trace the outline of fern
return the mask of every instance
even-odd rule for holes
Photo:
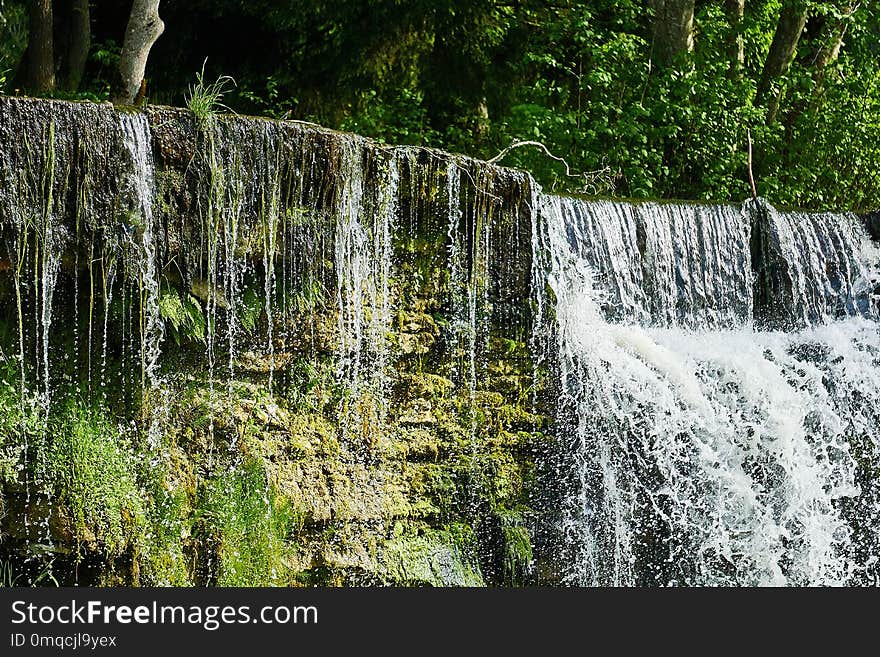
[[[170,332],[178,346],[185,340],[189,340],[206,343],[207,323],[199,302],[190,294],[181,295],[174,290],[166,290],[160,295],[159,304],[160,316],[170,327]]]
[[[240,303],[237,308],[237,316],[239,324],[248,335],[253,335],[256,329],[257,323],[263,311],[263,300],[252,288],[247,288]]]

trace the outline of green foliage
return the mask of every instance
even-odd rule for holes
[[[121,45],[111,38],[95,45],[92,51],[91,59],[105,69],[112,70],[118,66],[121,55]]]
[[[105,416],[71,401],[67,406],[66,415],[59,418],[48,460],[56,486],[55,494],[72,521],[77,534],[78,543],[99,543],[107,554],[116,555],[131,547],[131,541],[140,535],[146,520],[143,496],[136,480],[134,461],[128,440]]]
[[[294,522],[292,511],[285,501],[275,496],[274,490],[260,461],[248,458],[240,465],[212,478],[205,483],[200,511],[206,531],[212,535],[217,557],[217,584],[221,586],[258,586],[278,583],[285,573],[282,559],[287,548],[286,538]]]
[[[287,401],[292,408],[300,412],[308,411],[319,412],[325,401],[321,392],[327,393],[325,389],[332,386],[335,373],[333,368],[311,360],[301,358],[294,362],[290,367],[288,372],[289,380],[286,390]]]
[[[16,481],[22,477],[30,477],[39,478],[43,484],[46,476],[45,458],[46,438],[51,432],[50,418],[46,414],[40,402],[39,393],[27,390],[22,395],[18,370],[14,367],[12,362],[0,363],[0,485]],[[24,465],[30,463],[30,470],[22,472]]]
[[[23,3],[12,0],[0,0],[0,93],[5,92],[9,80],[18,65],[27,45],[28,33],[28,23],[27,10]]]
[[[21,578],[21,574],[16,574],[14,564],[8,560],[0,560],[0,588],[9,588],[17,586]]]
[[[200,71],[196,75],[196,82],[189,87],[185,97],[186,105],[190,111],[194,114],[197,121],[203,129],[210,125],[220,110],[229,109],[222,101],[230,86],[235,86],[235,80],[227,75],[220,76],[214,82],[205,82],[205,66],[208,60],[205,60]]]
[[[880,31],[880,4],[860,2],[850,17],[851,3],[813,0],[807,25],[789,72],[774,84],[782,90],[776,119],[767,126],[766,107],[755,107],[755,93],[779,17],[781,0],[747,2],[744,19],[735,34],[720,2],[696,3],[695,48],[668,66],[659,65],[654,54],[652,9],[642,0],[570,2],[476,0],[464,3],[453,0],[405,2],[397,0],[219,0],[162,5],[168,30],[151,54],[148,87],[151,101],[188,105],[204,128],[221,109],[312,121],[394,143],[428,145],[489,159],[515,140],[537,140],[566,161],[574,175],[538,149],[515,149],[505,157],[504,164],[529,169],[546,188],[593,195],[734,200],[748,197],[747,133],[754,137],[754,171],[759,193],[777,205],[869,209],[880,206],[876,161],[880,132],[880,64],[875,37]],[[92,13],[96,39],[80,98],[105,99],[120,52],[111,36],[124,33],[123,12],[109,10],[109,0],[96,1]],[[0,72],[14,69],[23,48],[24,2],[1,0]],[[839,25],[848,30],[839,56],[818,76],[816,57]],[[743,40],[744,65],[733,71],[729,59],[730,39],[738,35]],[[212,83],[204,55],[219,75]],[[187,72],[200,69],[193,84]]]
[[[163,288],[159,300],[159,306],[160,314],[176,344],[180,345],[187,340],[201,343],[205,343],[207,334],[207,322],[198,300],[190,294],[178,292],[172,288]]]
[[[387,92],[384,97],[379,97],[376,90],[371,89],[358,98],[359,110],[341,119],[339,127],[343,130],[371,136],[383,142],[395,144],[429,144],[441,141],[441,135],[431,127],[428,118],[428,112],[423,94],[417,90],[402,88]]]
[[[747,171],[747,132],[753,134],[758,192],[778,204],[864,208],[880,205],[875,162],[880,135],[880,66],[876,57],[875,35],[880,27],[880,9],[862,4],[850,19],[836,2],[816,2],[792,68],[781,84],[785,90],[776,123],[765,126],[766,108],[753,106],[755,91],[779,15],[779,0],[748,3],[741,32],[746,64],[734,75],[727,55],[732,29],[720,3],[697,3],[695,50],[668,67],[658,67],[652,52],[652,15],[643,2],[604,0],[559,4],[532,0],[513,5],[485,0],[469,3],[401,3],[390,0],[332,3],[289,0],[285,2],[225,3],[221,15],[246,15],[280,39],[278,49],[291,56],[277,62],[252,59],[269,71],[265,92],[250,91],[263,83],[256,77],[232,101],[241,107],[274,115],[293,114],[391,142],[429,145],[489,157],[514,140],[538,140],[567,161],[575,176],[566,176],[564,166],[536,149],[513,150],[503,162],[529,169],[546,187],[595,195],[740,200],[750,195]],[[847,38],[838,60],[830,65],[820,89],[813,64],[831,26],[848,21]]]
[[[320,279],[308,276],[303,279],[301,287],[293,293],[292,307],[301,313],[309,313],[323,307],[327,302],[329,294]]]
[[[4,363],[0,372],[0,484],[16,481],[18,474],[18,464],[23,456],[24,444],[19,438],[24,431],[28,430],[24,424],[26,420],[32,422],[31,414],[23,415],[16,379],[16,372],[10,363]]]
[[[59,88],[52,92],[52,97],[65,100],[84,100],[94,102],[105,102],[110,100],[112,84],[116,77],[121,54],[121,44],[112,38],[92,44],[87,63],[87,69],[90,73],[87,80],[88,84],[72,92]]]
[[[54,560],[50,558],[43,563],[41,568],[33,577],[30,581],[27,581],[23,572],[16,572],[16,565],[10,560],[0,560],[0,588],[22,587],[28,584],[33,587],[49,584],[58,587],[59,583],[52,571]]]
[[[256,113],[274,118],[285,118],[289,116],[297,103],[297,99],[284,96],[281,91],[278,79],[273,75],[268,75],[265,79],[251,86],[250,82],[239,85],[236,92],[239,102],[243,101]]]

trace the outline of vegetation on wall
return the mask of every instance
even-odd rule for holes
[[[541,551],[533,530],[543,512],[535,495],[539,457],[552,449],[528,343],[531,246],[520,238],[530,226],[531,185],[517,173],[421,149],[399,151],[319,128],[216,114],[225,86],[195,84],[189,97],[201,112],[151,107],[142,113],[100,104],[0,98],[0,214],[0,581],[73,585],[519,584],[534,580]],[[150,165],[137,157],[153,145],[152,213],[139,203]],[[360,174],[364,185],[353,190],[349,182]]]

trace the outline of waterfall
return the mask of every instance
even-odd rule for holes
[[[261,186],[261,201],[264,281],[264,306],[267,318],[266,350],[269,362],[269,371],[268,388],[271,393],[273,387],[276,363],[274,337],[275,339],[275,311],[277,237],[281,220],[281,173],[280,146],[268,130],[264,135],[265,143],[263,161],[265,168],[265,177]],[[234,315],[234,310],[230,309],[230,316]],[[234,320],[230,320],[230,325],[234,324]],[[236,269],[233,263],[232,270]],[[231,350],[230,357],[234,354]]]
[[[394,153],[380,169],[375,216],[372,231],[372,257],[375,281],[368,335],[368,342],[373,348],[373,388],[377,391],[376,400],[379,424],[384,423],[387,410],[389,378],[387,371],[390,361],[387,337],[391,329],[393,318],[392,280],[394,275],[394,252],[392,238],[397,223],[400,210],[399,200],[400,174],[398,156]]]
[[[0,160],[0,226],[16,299],[9,325],[17,327],[18,410],[6,409],[9,417],[17,417],[22,448],[18,455],[28,505],[36,505],[22,521],[26,532],[32,521],[39,531],[27,538],[51,546],[55,539],[50,526],[55,494],[50,462],[56,429],[75,388],[70,381],[82,373],[84,399],[107,404],[111,388],[115,403],[157,388],[162,322],[159,314],[158,251],[153,209],[155,172],[152,160],[153,139],[146,118],[95,105],[50,104],[44,116],[30,112],[26,104],[9,103],[0,114],[4,143]],[[91,387],[95,359],[100,363],[101,396],[93,400]],[[117,322],[122,340],[116,355],[111,334]],[[88,309],[81,308],[81,294],[88,290]],[[81,271],[87,270],[88,284],[81,280]],[[135,347],[135,324],[140,347]],[[93,343],[99,342],[98,353],[93,353]],[[92,334],[102,330],[99,341]],[[67,335],[74,337],[68,348]]]
[[[748,321],[752,306],[752,273],[749,267],[749,221],[741,209],[731,206],[709,206],[647,203],[637,204],[608,201],[583,202],[572,198],[544,196],[544,214],[556,217],[564,232],[558,237],[569,244],[566,251],[590,267],[602,310],[609,319],[649,324],[691,326],[724,326]]]
[[[759,320],[785,328],[798,327],[843,316],[860,315],[868,317],[877,316],[871,302],[876,268],[876,260],[869,252],[872,248],[863,223],[854,214],[780,212],[765,203],[757,208],[756,217],[760,218],[755,236],[755,251],[760,254],[758,270],[759,282],[757,289],[759,308]]]
[[[138,114],[97,104],[0,98],[0,342],[0,556],[35,572],[57,563],[60,583],[361,583],[643,585],[839,585],[880,583],[880,261],[876,215],[778,210],[763,201],[729,204],[600,200],[545,194],[529,174],[422,147],[393,147],[299,122],[221,116],[199,122],[188,111],[151,107]]]
[[[344,144],[339,166],[343,183],[340,188],[335,236],[336,240],[335,260],[337,273],[337,287],[339,346],[337,366],[339,379],[347,382],[350,391],[357,392],[361,374],[361,361],[364,324],[364,297],[368,283],[370,257],[367,228],[361,223],[363,192],[363,151],[357,143],[349,142]]]
[[[749,320],[753,303],[753,275],[749,265],[749,243],[750,227],[747,215],[741,208],[727,205],[714,206],[646,203],[632,206],[639,211],[639,231],[644,233],[643,260],[642,269],[645,282],[645,293],[654,324],[690,327],[718,327],[739,325]]]
[[[397,156],[392,153],[382,157],[367,151],[362,142],[346,138],[340,145],[341,152],[338,163],[339,179],[335,231],[335,267],[337,280],[338,330],[337,377],[343,387],[341,413],[344,438],[353,439],[362,447],[374,445],[386,409],[388,350],[387,337],[392,319],[391,279],[393,275],[391,234],[398,212],[399,174]],[[364,170],[368,166],[375,166],[373,180],[365,180]]]
[[[466,386],[470,407],[474,406],[477,387],[477,362],[479,333],[478,320],[478,308],[480,304],[480,280],[485,281],[485,271],[479,271],[478,249],[483,242],[485,231],[481,229],[478,219],[473,211],[465,213],[462,209],[462,177],[469,174],[451,158],[446,167],[448,211],[447,241],[450,297],[450,339],[454,353],[452,377],[456,384]],[[472,416],[469,426],[472,461],[475,457],[476,443],[476,419]]]
[[[566,483],[559,527],[559,550],[566,580],[575,584],[735,585],[844,584],[876,577],[876,566],[859,543],[877,534],[876,486],[863,468],[877,455],[880,337],[863,301],[868,266],[848,217],[773,212],[759,217],[789,231],[778,239],[794,297],[776,300],[803,320],[825,318],[830,297],[839,300],[834,309],[849,316],[831,322],[815,322],[791,333],[756,329],[752,320],[752,273],[748,208],[609,203],[543,197],[536,215],[536,235],[545,255],[536,259],[537,281],[544,281],[553,298],[540,294],[539,308],[552,309],[555,320],[544,358],[555,364],[558,390],[556,430],[563,446]]]
[[[239,166],[233,166],[227,188],[223,190],[223,199],[220,222],[222,226],[219,231],[222,236],[223,288],[223,296],[227,304],[226,324],[227,356],[227,389],[231,394],[234,388],[238,341],[239,336],[243,331],[240,320],[241,296],[241,284],[247,266],[235,254],[239,242],[241,218],[244,201],[244,175]],[[264,248],[264,268],[267,281],[271,281],[273,274],[268,271],[268,258]],[[270,327],[267,342],[272,344]]]
[[[123,136],[123,142],[131,160],[132,168],[129,179],[134,202],[134,213],[131,218],[140,224],[131,226],[132,251],[137,270],[140,316],[139,321],[141,372],[141,389],[155,391],[158,387],[158,365],[164,328],[159,309],[159,281],[157,269],[159,263],[153,207],[155,175],[152,154],[152,139],[147,119],[144,115],[121,114],[119,118]]]
[[[466,270],[468,264],[466,260],[467,252],[461,225],[462,214],[461,207],[461,171],[451,158],[446,167],[448,216],[447,223],[447,239],[451,316],[451,340],[457,353],[462,347],[462,343],[468,340],[468,306],[467,299],[469,286]],[[458,366],[460,359],[456,357],[453,375],[457,379],[462,376]]]

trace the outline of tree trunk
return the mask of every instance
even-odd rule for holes
[[[724,0],[724,7],[730,27],[730,35],[727,42],[727,56],[729,63],[730,76],[734,78],[740,78],[744,61],[744,42],[742,32],[742,23],[744,15],[745,0]]]
[[[838,20],[825,21],[821,26],[820,36],[814,39],[815,45],[812,52],[803,58],[803,65],[813,67],[813,76],[814,85],[809,98],[802,98],[790,108],[785,120],[786,132],[789,136],[793,133],[796,121],[808,110],[815,112],[821,105],[824,99],[824,85],[827,69],[838,57],[847,30],[849,26],[849,20],[859,5],[854,3],[846,3],[845,6],[837,5],[842,17]]]
[[[123,45],[119,67],[119,78],[114,99],[117,103],[132,104],[137,96],[142,84],[150,49],[164,31],[164,24],[158,14],[159,0],[134,0],[127,27]]]
[[[695,0],[655,0],[651,3],[655,9],[654,34],[654,52],[657,62],[661,65],[669,65],[680,53],[689,52],[693,49],[693,21]]]
[[[773,123],[778,109],[781,91],[773,89],[774,82],[786,73],[794,56],[798,43],[805,26],[808,15],[808,3],[804,0],[785,0],[757,90],[755,100],[755,105],[768,105],[767,124]]]
[[[55,87],[53,35],[53,16],[51,0],[29,0],[29,34],[27,52],[26,78],[25,82],[27,89],[33,93],[41,94],[53,91]]]
[[[844,9],[843,18],[829,27],[823,37],[823,45],[816,57],[814,65],[815,69],[813,77],[815,83],[814,92],[814,98],[821,96],[824,90],[824,83],[827,67],[836,61],[839,55],[851,18],[858,8],[858,4],[850,2]]]
[[[89,0],[71,0],[70,39],[66,62],[66,74],[65,85],[68,91],[77,91],[81,82],[85,69],[91,44],[90,13]]]

